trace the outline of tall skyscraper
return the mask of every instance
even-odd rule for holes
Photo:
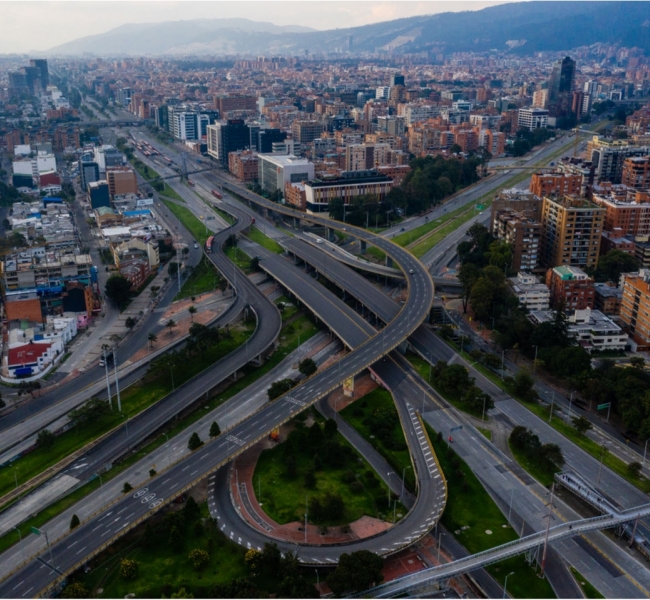
[[[397,73],[391,76],[391,81],[390,85],[393,86],[397,86],[399,85],[404,86],[405,84],[405,76]]]
[[[566,116],[571,112],[572,96],[575,80],[575,72],[576,62],[567,56],[557,61],[553,66],[552,70],[548,83],[548,103],[550,115],[558,117]]]
[[[48,63],[46,59],[30,59],[30,66],[38,68],[40,72],[40,77],[42,88],[45,89],[49,84],[49,76]]]

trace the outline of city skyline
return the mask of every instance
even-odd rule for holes
[[[52,47],[86,36],[104,33],[122,25],[138,23],[154,23],[178,20],[228,18],[248,18],[257,21],[267,21],[279,26],[296,25],[322,30],[359,26],[401,18],[447,12],[474,11],[504,3],[510,0],[463,0],[459,2],[438,1],[422,2],[409,1],[403,2],[353,2],[345,0],[334,2],[273,1],[269,2],[222,2],[216,3],[199,1],[183,2],[159,2],[154,0],[126,4],[121,2],[3,2],[3,18],[5,29],[0,44],[0,54],[17,54],[33,52],[45,52]],[[21,25],[30,22],[30,36],[25,36]]]

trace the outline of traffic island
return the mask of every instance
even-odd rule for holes
[[[406,514],[406,509],[387,490],[371,467],[346,441],[337,431],[335,421],[327,421],[313,414],[298,417],[276,431],[236,459],[231,468],[229,481],[231,497],[240,516],[251,526],[272,538],[293,543],[322,544],[340,544],[373,536],[386,530]],[[307,529],[305,532],[305,514],[307,514]]]

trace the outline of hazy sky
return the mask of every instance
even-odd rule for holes
[[[102,33],[123,24],[211,18],[243,17],[258,21],[267,21],[280,25],[298,24],[318,29],[344,28],[417,15],[451,11],[474,10],[502,3],[508,0],[469,0],[416,2],[412,1],[399,1],[383,2],[354,0],[325,2],[256,0],[218,1],[89,1],[21,1],[0,1],[0,54],[44,51],[56,45],[89,35]]]

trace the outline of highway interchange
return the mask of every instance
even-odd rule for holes
[[[54,570],[40,561],[32,561],[0,585],[0,596],[30,597],[46,588],[63,573],[69,572],[135,525],[153,511],[221,466],[266,435],[268,431],[339,386],[341,381],[370,367],[386,382],[394,395],[403,423],[410,423],[411,450],[418,448],[418,420],[413,418],[416,409],[404,399],[423,396],[428,406],[432,399],[431,389],[419,380],[399,354],[391,351],[408,339],[413,348],[430,361],[442,354],[448,359],[454,354],[424,327],[419,326],[427,317],[433,296],[433,287],[428,273],[409,253],[379,236],[348,227],[348,232],[384,250],[402,269],[408,285],[409,295],[402,308],[386,296],[379,295],[371,284],[337,278],[360,276],[346,268],[350,275],[345,275],[317,249],[296,239],[285,237],[287,250],[312,264],[324,275],[345,289],[355,291],[359,301],[387,324],[379,333],[344,304],[335,305],[335,310],[319,313],[328,315],[327,325],[337,333],[351,350],[335,365],[319,373],[284,397],[260,409],[213,442],[167,469],[133,494],[114,503],[52,547]],[[279,329],[277,310],[245,276],[239,274],[218,249],[232,231],[242,231],[250,225],[250,213],[229,203],[226,209],[238,218],[234,230],[216,235],[215,250],[209,257],[237,290],[237,300],[252,308],[258,318],[258,326],[252,339],[261,339],[244,350],[244,364],[269,348]],[[260,250],[261,262],[286,287],[303,295],[312,294],[311,299],[300,298],[317,314],[323,310],[323,302],[336,304],[336,300],[317,290],[318,285],[301,271],[280,258]],[[426,518],[417,514],[417,507],[402,522],[412,521],[419,526],[412,532],[423,534],[430,529],[440,512]],[[251,195],[249,199],[262,206],[290,216],[293,211],[281,209]],[[320,217],[310,217],[311,222],[335,229],[341,226]],[[401,548],[404,541],[404,526],[391,529]],[[335,556],[326,549],[321,556],[310,557],[319,562]],[[187,390],[187,395],[196,398],[199,388]],[[426,450],[423,455],[414,459],[426,465]],[[416,218],[405,225],[411,228],[419,224]],[[418,476],[421,486],[424,469],[420,466]],[[240,196],[247,196],[246,190],[234,189]],[[385,552],[394,542],[383,541]],[[377,544],[372,542],[368,547],[377,551]],[[435,344],[439,347],[435,354],[430,347]],[[389,360],[379,360],[390,351]],[[308,551],[303,560],[311,562]],[[409,385],[400,393],[400,386]],[[145,426],[139,434],[145,435]]]

